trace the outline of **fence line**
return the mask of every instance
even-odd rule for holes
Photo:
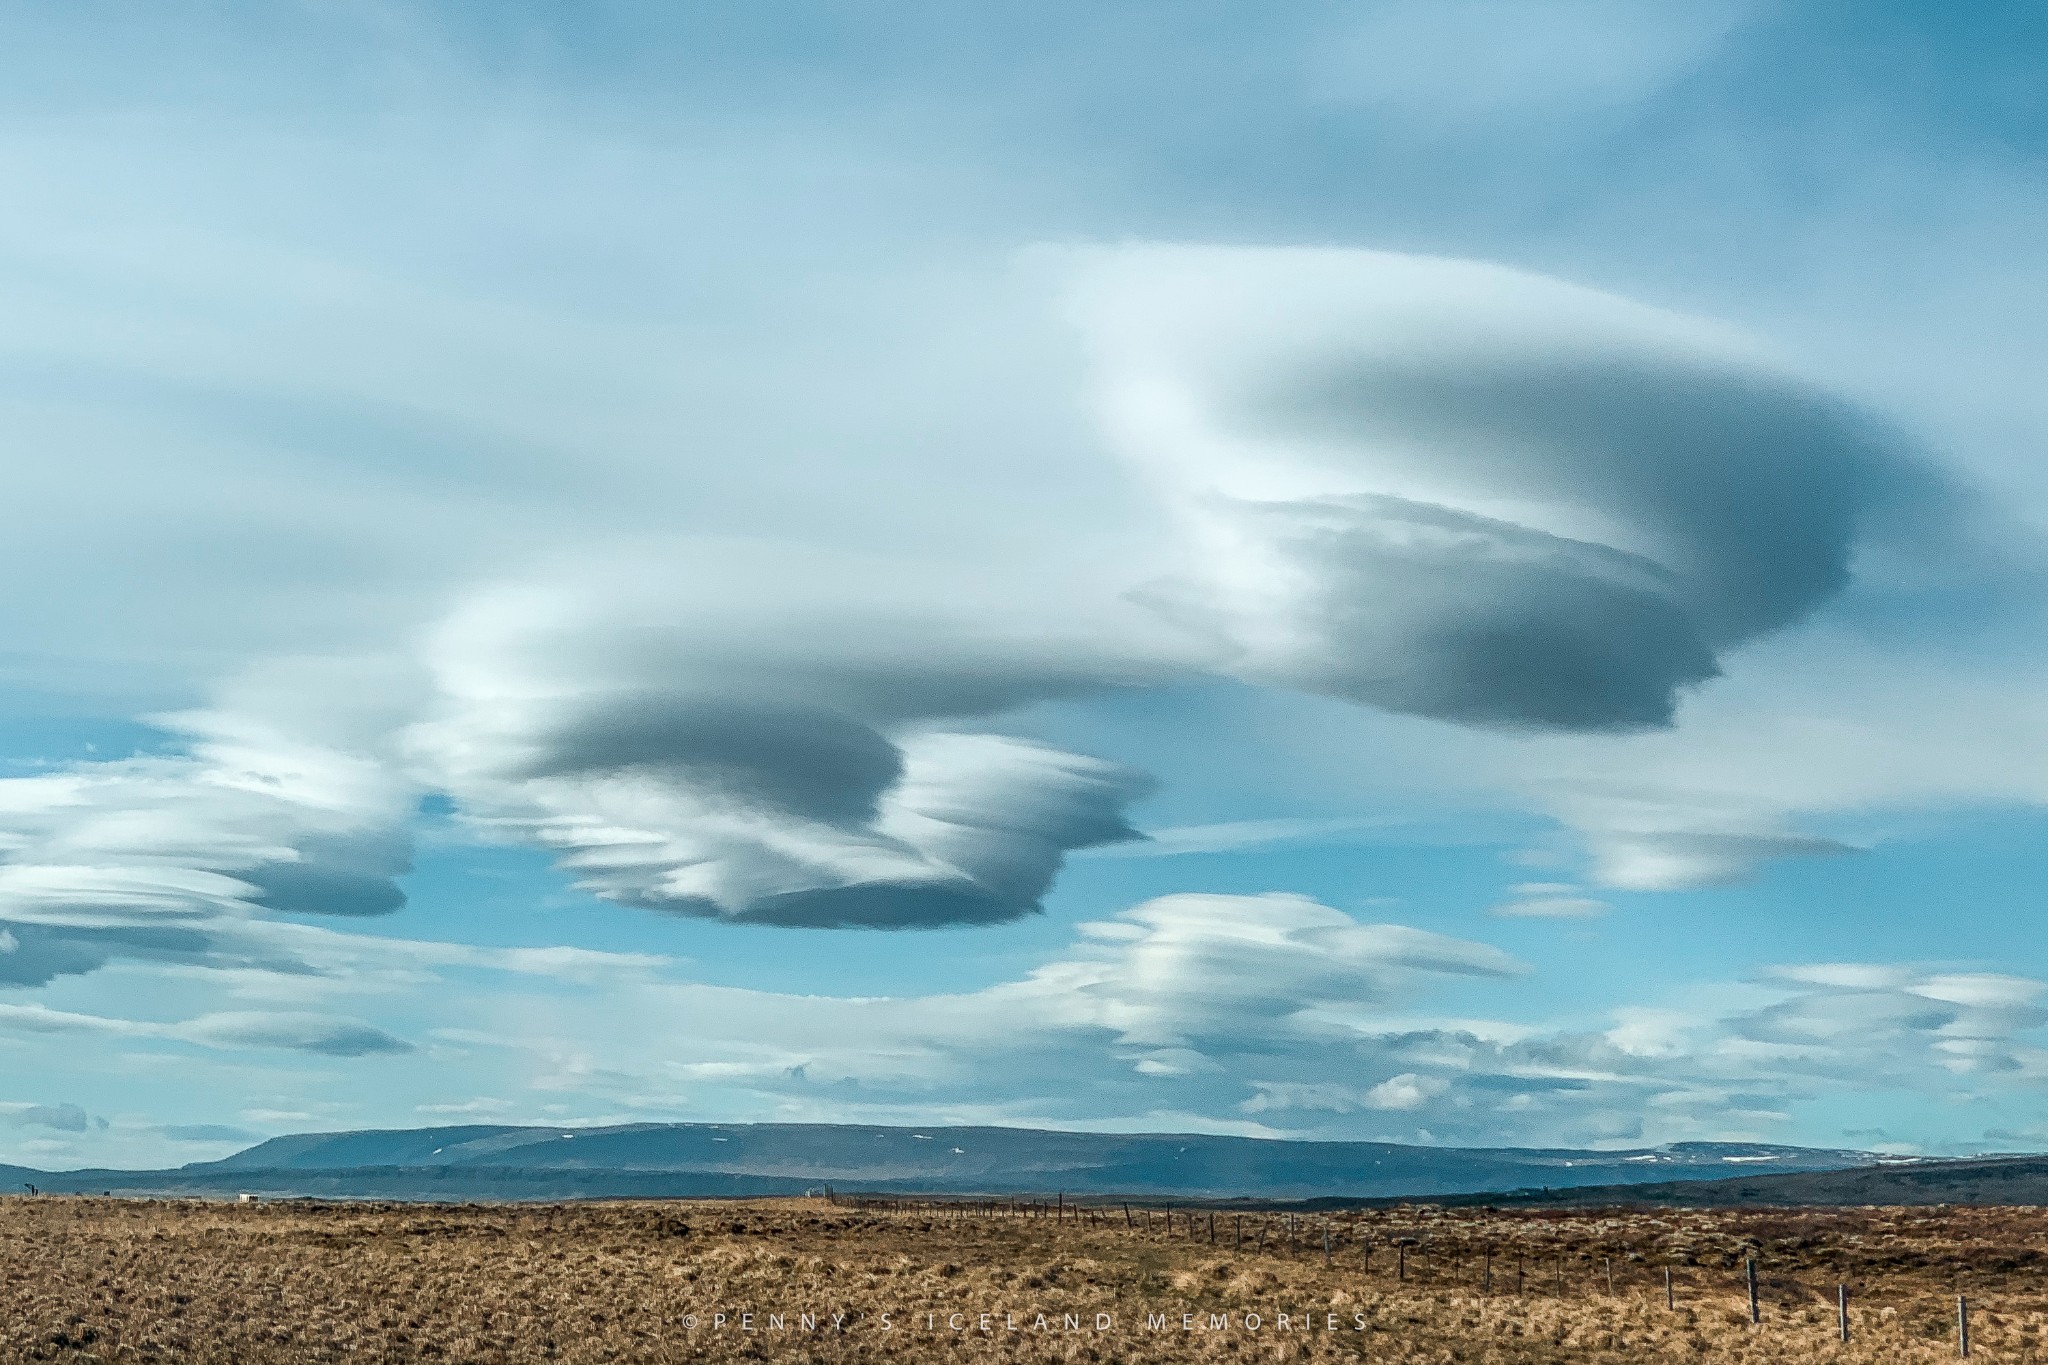
[[[1492,1237],[1479,1244],[1477,1269],[1465,1274],[1465,1253],[1476,1248],[1461,1240],[1435,1256],[1430,1238],[1389,1230],[1359,1214],[1307,1217],[1294,1213],[1255,1214],[1257,1240],[1248,1244],[1245,1212],[1231,1212],[1227,1230],[1232,1251],[1298,1257],[1303,1237],[1320,1249],[1324,1266],[1335,1271],[1346,1245],[1357,1248],[1356,1270],[1370,1279],[1388,1271],[1375,1269],[1373,1250],[1382,1242],[1395,1250],[1390,1279],[1401,1286],[1410,1283],[1411,1253],[1424,1283],[1440,1284],[1438,1265],[1448,1261],[1450,1286],[1464,1285],[1489,1298],[1495,1296],[1494,1260],[1500,1247]],[[824,1197],[834,1206],[862,1212],[966,1220],[1049,1220],[1122,1235],[1219,1244],[1218,1212],[1133,1206],[1129,1200],[1094,1205],[1068,1201],[1062,1190],[1051,1201],[1016,1197],[974,1200],[840,1195],[827,1186]],[[1569,1298],[1576,1283],[1589,1295],[1601,1287],[1608,1298],[1620,1298],[1627,1285],[1616,1280],[1615,1256],[1651,1268],[1643,1258],[1625,1247],[1569,1250],[1555,1245],[1550,1253],[1554,1297]],[[1743,1256],[1737,1283],[1751,1326],[1765,1327],[1766,1287],[1757,1253]],[[1712,1284],[1695,1282],[1708,1271],[1687,1259],[1693,1276],[1681,1277],[1681,1265],[1659,1264],[1665,1310],[1679,1311],[1681,1289],[1713,1294]],[[1526,1297],[1528,1250],[1550,1241],[1537,1229],[1534,1236],[1510,1238],[1515,1249],[1514,1298]],[[1955,1296],[1954,1339],[1958,1356],[1968,1358],[1973,1348],[1969,1297]],[[1834,1284],[1835,1330],[1842,1344],[1852,1341],[1851,1284]],[[1775,1303],[1788,1293],[1821,1295],[1792,1279],[1772,1279]]]

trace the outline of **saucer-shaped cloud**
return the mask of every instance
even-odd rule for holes
[[[1214,639],[1238,675],[1406,712],[1492,727],[1617,731],[1669,724],[1680,693],[1716,675],[1725,650],[1799,619],[1846,584],[1858,540],[1876,511],[1929,482],[1874,422],[1724,328],[1551,279],[1483,263],[1349,250],[1148,247],[1098,253],[1083,263],[1077,306],[1097,349],[1103,408],[1115,442],[1178,507],[1190,551],[1186,571],[1149,591],[1150,602]]]
[[[438,715],[413,727],[408,739],[423,781],[449,793],[472,828],[550,850],[583,888],[608,899],[681,914],[789,926],[911,927],[1000,922],[1035,912],[1069,851],[1138,837],[1122,812],[1150,783],[1131,769],[985,729],[987,716],[1036,701],[1163,674],[1170,665],[1039,616],[1007,631],[936,605],[927,580],[908,593],[870,564],[849,556],[791,586],[791,557],[759,549],[636,574],[629,586],[606,578],[482,596],[443,628],[431,652],[442,698]]]

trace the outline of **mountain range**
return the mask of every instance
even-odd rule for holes
[[[1693,1142],[1619,1151],[1504,1148],[1444,1148],[1368,1142],[1316,1142],[1190,1134],[1106,1134],[998,1127],[898,1127],[857,1125],[660,1123],[584,1128],[483,1125],[302,1134],[273,1138],[224,1159],[157,1171],[93,1170],[50,1172],[0,1165],[0,1182],[58,1192],[188,1195],[254,1194],[439,1200],[788,1195],[825,1188],[872,1193],[1284,1200],[1436,1197],[1519,1191],[1535,1195],[1570,1189],[1822,1172],[1872,1167],[1884,1160],[1869,1153],[1753,1144]]]

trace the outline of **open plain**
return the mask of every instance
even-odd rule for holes
[[[179,1202],[46,1196],[0,1200],[0,1361],[384,1362],[915,1361],[990,1357],[1022,1361],[1241,1360],[1435,1362],[1924,1362],[1957,1359],[1957,1296],[1968,1298],[1973,1360],[2048,1361],[2048,1211],[1976,1207],[1801,1210],[1494,1210],[1411,1207],[1331,1212],[781,1201],[488,1205]],[[1745,1265],[1757,1261],[1759,1324],[1750,1323]],[[1852,1341],[1840,1343],[1837,1291],[1847,1285]]]

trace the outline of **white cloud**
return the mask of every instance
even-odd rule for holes
[[[165,719],[189,741],[185,754],[93,762],[0,783],[0,984],[35,985],[123,958],[169,961],[234,955],[221,935],[259,916],[281,912],[353,917],[386,915],[405,903],[394,879],[411,869],[410,785],[380,758],[280,734],[250,717],[192,713]]]
[[[1449,1089],[1449,1081],[1439,1077],[1424,1077],[1411,1073],[1403,1073],[1381,1082],[1366,1092],[1366,1102],[1374,1109],[1403,1111],[1419,1109],[1432,1099]]]
[[[1442,1142],[1574,1145],[1782,1136],[1794,1110],[1818,1098],[1853,1090],[2022,1097],[2048,1082],[2047,1013],[2031,1003],[2041,983],[1872,963],[1787,965],[1751,982],[1704,984],[1670,999],[1653,989],[1594,1024],[1419,1017],[1410,1010],[1460,975],[1502,993],[1523,969],[1495,949],[1390,925],[1371,925],[1297,897],[1174,896],[1147,903],[1083,932],[1070,948],[1022,978],[967,993],[875,998],[792,996],[646,979],[606,995],[602,1007],[624,1034],[556,1001],[538,1013],[515,1005],[463,1033],[469,1044],[528,1057],[535,1090],[578,1094],[586,1108],[607,1103],[737,1119],[1008,1122],[1115,1128],[1169,1111],[1200,1130],[1247,1118],[1271,1135],[1412,1140],[1422,1128]]]
[[[221,1050],[256,1049],[281,1050],[335,1057],[356,1057],[409,1052],[412,1045],[364,1021],[303,1011],[235,1011],[215,1013],[184,1021],[158,1022],[117,1018],[56,1010],[40,1005],[0,1004],[0,1030],[39,1034],[83,1034],[192,1043]]]
[[[198,1044],[237,1055],[279,1049],[305,1060],[389,1054],[407,1107],[378,1116],[550,1121],[549,1114],[801,1121],[990,1122],[1092,1128],[1167,1126],[1309,1137],[1548,1145],[1633,1144],[1693,1138],[1786,1137],[1790,1116],[1817,1099],[1851,1090],[2022,1101],[2048,1082],[2046,986],[2030,978],[1882,963],[1785,964],[1747,982],[1702,983],[1679,993],[1646,986],[1602,1018],[1535,1020],[1427,1012],[1455,981],[1462,1003],[1511,1007],[1528,968],[1490,945],[1357,918],[1297,896],[1176,895],[1147,902],[1092,926],[1032,971],[975,990],[890,996],[791,994],[691,982],[677,965],[629,965],[542,991],[552,976],[493,990],[434,989],[435,974],[476,965],[453,952],[429,951],[413,963],[416,1050],[341,1011],[223,1011],[166,1023],[25,1006],[0,1007],[0,1034]],[[335,1122],[319,1106],[253,1108],[243,1117],[266,1125]],[[359,995],[381,989],[370,972],[357,979]]]
[[[1511,918],[1586,919],[1605,916],[1612,908],[1607,902],[1585,895],[1576,884],[1560,882],[1527,882],[1510,887],[1511,899],[1489,907],[1488,914]]]

